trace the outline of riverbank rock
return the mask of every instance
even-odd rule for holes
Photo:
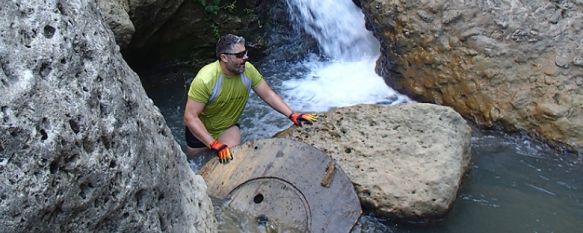
[[[368,24],[382,44],[382,55],[377,64],[377,72],[383,76],[391,87],[416,99],[453,107],[457,112],[483,126],[501,125],[510,130],[525,130],[556,144],[565,144],[579,150],[583,148],[583,44],[583,3],[579,1],[549,1],[543,0],[521,1],[457,1],[437,0],[433,1],[377,0],[360,0]]]
[[[0,142],[0,232],[216,232],[216,224],[210,199],[206,193],[206,185],[201,177],[193,173],[158,109],[147,96],[137,76],[122,59],[112,33],[104,23],[93,1],[22,1],[5,0],[0,8]]]
[[[469,169],[471,129],[463,118],[450,108],[431,104],[408,104],[396,106],[362,105],[332,109],[320,117],[317,123],[299,128],[293,127],[278,134],[277,137],[291,138],[312,145],[330,155],[347,174],[353,183],[363,207],[379,215],[410,220],[425,219],[440,217],[446,214],[455,199],[464,173]]]

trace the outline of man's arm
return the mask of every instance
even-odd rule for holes
[[[214,140],[200,119],[199,114],[204,110],[205,104],[194,101],[189,98],[188,97],[185,109],[184,118],[184,123],[187,128],[191,133],[208,147],[210,147],[210,145]]]
[[[256,94],[265,102],[274,109],[287,117],[289,117],[293,112],[290,107],[286,104],[280,96],[275,93],[265,80],[261,80],[259,84],[255,87],[253,89]]]

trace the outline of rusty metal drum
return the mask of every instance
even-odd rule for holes
[[[351,232],[362,213],[359,201],[351,182],[341,168],[337,166],[331,158],[312,146],[288,139],[265,139],[246,143],[232,148],[234,159],[226,165],[220,164],[216,158],[211,160],[203,166],[200,172],[208,184],[208,194],[221,199],[226,199],[229,207],[256,218],[260,221],[273,221],[287,226],[302,232]]]

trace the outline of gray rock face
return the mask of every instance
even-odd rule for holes
[[[417,99],[450,106],[466,117],[488,127],[498,123],[510,130],[525,130],[555,143],[568,145],[575,148],[583,148],[583,31],[583,3],[579,1],[554,1],[542,0],[520,1],[491,1],[481,0],[459,1],[437,0],[430,1],[380,0],[360,0],[369,24],[382,45],[383,54],[378,63],[377,70],[392,87]]]
[[[469,167],[470,159],[470,151],[471,129],[462,117],[450,108],[431,104],[409,104],[398,106],[390,106],[362,105],[333,109],[319,118],[316,124],[300,129],[293,127],[276,136],[290,138],[310,144],[331,156],[347,174],[353,183],[362,205],[366,208],[382,216],[406,219],[426,219],[443,216],[449,209],[455,199],[463,175]]]
[[[145,93],[137,76],[122,59],[112,33],[105,24],[92,1],[31,1],[9,0],[3,2],[0,11],[0,184],[0,232],[215,232],[216,224],[204,181],[190,171],[185,158],[159,111]]]
[[[130,43],[135,32],[135,27],[128,13],[130,8],[128,0],[96,0],[99,9],[103,17],[114,34],[117,44],[122,48],[127,47]]]

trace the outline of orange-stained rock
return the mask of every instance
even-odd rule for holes
[[[516,1],[500,5],[486,2],[436,0],[418,4],[403,0],[360,0],[368,24],[381,43],[382,54],[377,63],[377,70],[391,87],[417,100],[451,106],[466,118],[484,126],[500,125],[509,130],[522,130],[546,139],[553,143],[568,146],[577,149],[583,148],[583,66],[581,40],[583,29],[583,4],[571,1],[562,1],[551,6],[546,0]],[[564,112],[550,118],[537,106],[560,105]],[[563,95],[573,97],[566,101]]]

